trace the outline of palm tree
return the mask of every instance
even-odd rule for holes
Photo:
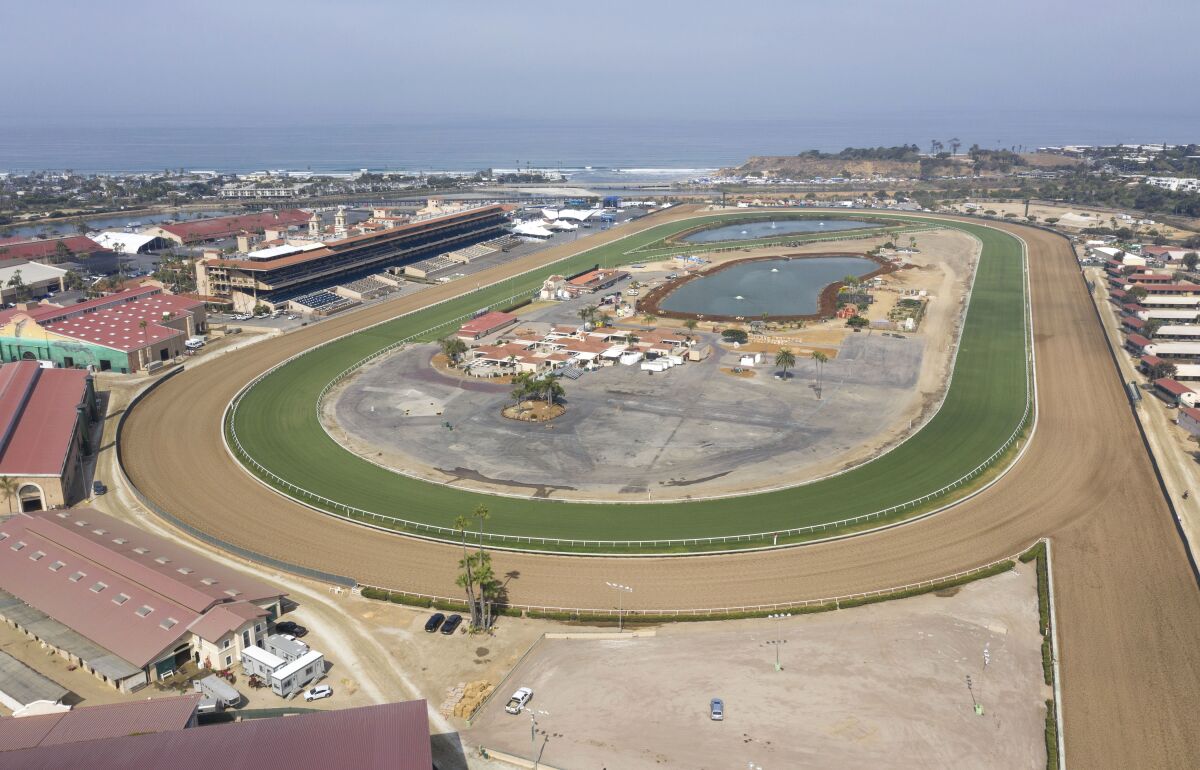
[[[468,349],[465,341],[456,336],[452,336],[440,340],[441,350],[451,365],[457,364],[460,358]]]
[[[532,378],[529,372],[522,372],[515,375],[512,381],[513,389],[510,394],[519,410],[521,402],[527,399],[533,388]]]
[[[828,356],[824,353],[820,351],[813,351],[812,358],[816,364],[817,372],[817,387],[816,387],[818,399],[820,399],[822,390],[821,383],[821,376],[824,364],[828,362]]]
[[[547,377],[542,381],[541,390],[546,397],[547,407],[552,407],[557,399],[565,395],[565,391],[557,377]]]
[[[18,490],[18,484],[16,480],[8,476],[0,476],[0,491],[4,496],[9,506],[9,514],[13,513],[12,501],[16,497]]]
[[[657,319],[652,313],[645,313],[642,317],[643,324],[649,326],[654,324]]]
[[[475,581],[472,569],[472,561],[467,552],[465,537],[465,533],[471,523],[467,516],[460,514],[455,518],[454,528],[460,535],[463,551],[463,557],[460,561],[460,568],[465,571],[457,578],[456,583],[461,587],[465,588],[469,607],[473,620],[477,614],[476,602],[474,589]]]
[[[598,310],[597,306],[593,305],[587,305],[579,309],[578,316],[584,323],[594,323]]]
[[[478,539],[479,551],[475,579],[479,588],[480,618],[473,618],[473,625],[478,626],[482,624],[486,627],[483,616],[486,611],[485,587],[491,580],[490,560],[486,560],[483,544],[483,531],[485,522],[490,519],[489,509],[484,505],[480,503],[472,513],[472,517],[476,519],[478,524]],[[484,572],[485,568],[488,574],[486,578]]]
[[[694,318],[689,318],[684,321],[684,324],[683,324],[689,333],[689,338],[694,332],[698,325],[698,321]]]
[[[775,365],[781,368],[783,371],[784,380],[788,378],[787,370],[796,365],[796,358],[794,353],[788,348],[781,348],[776,355],[775,360]]]

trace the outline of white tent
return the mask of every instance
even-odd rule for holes
[[[124,254],[133,254],[141,252],[157,239],[157,236],[139,233],[130,233],[119,231],[105,231],[87,236],[92,240],[104,248],[114,251],[119,251]]]
[[[546,227],[552,230],[566,231],[570,231],[578,229],[578,226],[562,220],[556,220],[546,225]]]
[[[557,219],[569,219],[573,221],[583,222],[602,211],[602,209],[596,209],[586,210],[564,209],[557,212]]]
[[[515,225],[512,231],[514,235],[521,236],[541,238],[550,238],[554,234],[539,223],[531,222],[523,222]]]

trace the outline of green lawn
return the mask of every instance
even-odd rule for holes
[[[541,538],[620,541],[718,537],[769,532],[839,521],[920,498],[962,477],[994,453],[1022,425],[1027,403],[1025,292],[1021,244],[1015,238],[982,226],[958,222],[938,223],[976,235],[984,245],[950,390],[939,413],[904,445],[844,475],[792,489],[721,500],[649,504],[593,504],[507,498],[468,492],[400,476],[356,457],[328,437],[319,424],[314,406],[320,392],[338,373],[385,346],[443,323],[448,325],[431,339],[453,330],[452,321],[523,290],[534,290],[548,273],[569,273],[593,264],[612,265],[634,261],[629,252],[702,222],[722,220],[718,215],[660,226],[590,251],[531,274],[401,318],[312,351],[272,372],[244,394],[236,411],[236,433],[244,449],[262,465],[293,484],[352,508],[407,520],[392,526],[420,533],[422,524],[450,528],[455,517],[485,503],[491,511],[489,534],[530,538],[535,546]],[[343,514],[339,506],[319,505]]]

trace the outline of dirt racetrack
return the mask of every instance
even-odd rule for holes
[[[902,584],[966,569],[1017,552],[1044,534],[1053,538],[1067,758],[1076,767],[1194,767],[1200,757],[1200,731],[1192,723],[1200,705],[1200,591],[1138,432],[1070,248],[1062,238],[1034,229],[999,223],[995,226],[1023,237],[1029,246],[1040,417],[1036,435],[1023,459],[992,489],[942,514],[890,530],[831,543],[774,551],[703,557],[595,558],[495,553],[497,573],[511,573],[509,596],[513,603],[604,608],[614,603],[606,579],[634,586],[627,605],[643,608],[721,607],[823,597]],[[226,452],[221,439],[222,412],[237,390],[260,371],[313,344],[467,289],[451,283],[353,313],[208,361],[166,382],[129,414],[122,442],[127,474],[145,495],[183,520],[229,542],[302,565],[353,576],[362,582],[454,597],[457,553],[453,547],[385,534],[334,519],[284,499],[248,476]],[[573,247],[569,243],[478,274],[478,281],[495,280],[558,257]],[[635,224],[639,228],[692,215],[696,209],[682,207]],[[591,246],[627,234],[632,226],[588,238]]]

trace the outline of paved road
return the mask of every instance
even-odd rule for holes
[[[1200,590],[1134,424],[1097,319],[1068,244],[1054,235],[1016,225],[996,224],[1024,238],[1029,245],[1040,407],[1039,428],[1023,460],[992,489],[944,513],[900,528],[833,543],[761,553],[679,558],[591,558],[497,553],[494,564],[500,574],[509,573],[511,602],[601,608],[613,604],[605,579],[635,586],[629,606],[660,608],[742,605],[796,600],[888,587],[967,569],[1020,550],[1044,534],[1053,537],[1060,634],[1067,756],[1074,767],[1184,767],[1200,758],[1200,732],[1190,722],[1200,708],[1200,655],[1192,650],[1200,636]],[[233,353],[170,380],[130,414],[123,447],[131,480],[163,508],[225,540],[304,565],[356,576],[361,582],[454,596],[455,548],[367,530],[290,503],[248,477],[225,451],[220,437],[222,411],[241,384],[268,366],[315,343],[461,291],[452,284],[372,307]],[[547,250],[480,275],[496,279],[570,252],[571,245]],[[681,208],[636,224],[646,227],[693,213]],[[588,240],[594,245],[633,231],[621,228]]]

